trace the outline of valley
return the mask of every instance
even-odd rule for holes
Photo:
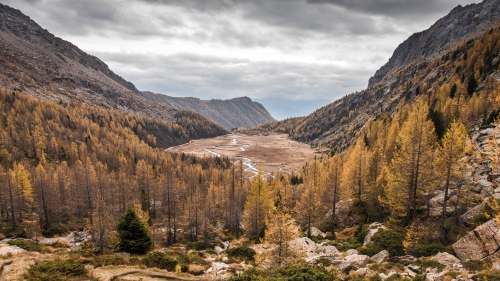
[[[309,145],[292,140],[285,134],[274,133],[266,135],[261,134],[249,135],[235,133],[213,138],[193,140],[188,143],[167,149],[168,152],[184,153],[202,157],[215,155],[221,157],[228,157],[232,160],[242,160],[244,168],[244,175],[246,178],[253,177],[260,168],[268,174],[275,175],[279,173],[288,174],[300,174],[302,168],[305,163],[314,159],[315,155],[319,155]]]

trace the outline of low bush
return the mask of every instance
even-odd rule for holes
[[[472,280],[477,281],[500,281],[500,273],[495,271],[485,271],[481,272],[472,276]]]
[[[229,257],[231,257],[240,258],[245,260],[254,261],[255,256],[256,254],[255,250],[252,249],[248,247],[240,246],[242,247],[237,247],[228,249],[226,252]]]
[[[401,256],[405,255],[404,247],[403,242],[405,238],[405,234],[403,230],[387,230],[378,232],[372,237],[372,241],[370,244],[366,245],[359,250],[363,254],[371,256],[376,254],[384,249],[388,251],[391,256]]]
[[[61,235],[68,232],[70,230],[66,227],[68,226],[60,225],[56,225],[58,226],[54,226],[44,229],[42,229],[41,232],[44,237],[53,237],[57,235]]]
[[[486,270],[491,268],[493,262],[489,261],[473,260],[469,260],[463,263],[463,267],[469,270],[470,271],[474,271],[476,272]]]
[[[12,246],[16,246],[23,249],[27,251],[31,251],[40,252],[42,251],[42,247],[39,243],[29,240],[11,240],[6,243]]]
[[[272,281],[280,281],[284,280],[297,281],[305,280],[312,281],[325,281],[338,280],[335,276],[328,272],[324,269],[316,266],[306,265],[292,265],[278,268],[271,270],[261,271],[254,268],[246,271],[240,275],[234,277],[229,280],[238,281],[267,280]]]
[[[174,271],[178,262],[168,257],[165,253],[158,251],[154,251],[147,254],[147,255],[142,258],[142,263],[145,265],[149,267],[156,267],[161,269],[165,269],[169,271]]]
[[[414,256],[417,257],[434,256],[440,252],[446,252],[450,253],[450,249],[447,247],[441,244],[437,243],[433,243],[429,244],[419,245],[410,253]]]
[[[436,261],[428,259],[424,259],[417,262],[418,267],[419,266],[420,266],[423,272],[428,268],[436,268],[440,273],[446,266]]]
[[[35,264],[28,269],[25,275],[25,280],[30,281],[63,281],[67,280],[71,281],[84,280],[89,280],[89,277],[87,275],[87,271],[82,263],[71,260],[56,260],[54,261],[49,261]]]
[[[125,265],[129,264],[128,258],[127,261],[123,256],[119,255],[112,254],[108,254],[106,255],[99,255],[93,258],[91,263],[96,267],[99,267],[113,265]]]

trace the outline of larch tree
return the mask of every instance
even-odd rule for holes
[[[249,237],[261,234],[265,227],[265,219],[272,207],[272,195],[269,184],[263,172],[259,170],[258,174],[253,177],[252,181],[244,208],[244,215],[243,219],[246,232]]]
[[[464,125],[458,122],[453,122],[444,136],[442,140],[442,145],[439,149],[436,159],[435,167],[439,174],[439,179],[444,181],[444,196],[441,216],[439,224],[440,232],[440,239],[443,243],[447,243],[447,233],[445,227],[445,223],[448,205],[449,196],[449,192],[454,180],[463,177],[464,168],[464,164],[458,160],[465,155],[465,144],[467,137],[467,131]]]
[[[367,175],[369,170],[367,160],[367,148],[363,140],[360,138],[352,148],[347,156],[346,160],[344,163],[343,169],[342,182],[346,190],[350,190],[355,203],[358,207],[359,213],[362,214],[366,212],[365,207],[366,200],[365,199],[366,195],[365,192]]]
[[[398,219],[404,213],[403,223],[408,225],[415,216],[420,197],[424,191],[426,184],[431,180],[429,176],[433,169],[432,161],[436,139],[433,122],[428,119],[429,108],[425,99],[418,99],[413,106],[407,120],[403,124],[397,140],[397,144],[391,164],[386,197],[386,202],[392,214],[392,218]]]

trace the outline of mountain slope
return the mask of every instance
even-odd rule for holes
[[[467,5],[466,7],[458,6],[452,10],[449,14],[439,20],[428,29],[424,31],[414,34],[397,47],[389,61],[376,72],[374,76],[370,78],[368,88],[372,87],[377,83],[382,81],[382,79],[399,68],[410,63],[416,59],[425,57],[429,58],[439,54],[439,50],[443,47],[453,44],[471,35],[478,30],[500,19],[500,1],[496,0],[486,0],[480,3]]]
[[[388,63],[379,70],[366,90],[350,94],[332,103],[317,110],[309,116],[270,123],[257,127],[266,130],[273,130],[289,133],[293,138],[316,145],[321,142],[323,146],[342,150],[351,144],[356,134],[372,120],[376,119],[383,114],[392,115],[397,111],[401,103],[411,103],[418,95],[425,94],[430,95],[442,87],[455,90],[453,94],[465,98],[468,103],[473,97],[473,93],[477,92],[479,98],[483,98],[493,90],[498,85],[500,76],[498,68],[500,60],[498,30],[498,22],[500,15],[495,7],[499,7],[500,0],[487,0],[480,4],[469,5],[464,8],[456,8],[447,16],[440,20],[428,31],[413,36],[400,46]],[[426,40],[420,41],[413,39],[438,30],[443,34],[468,34],[468,36],[453,42],[448,40],[435,40],[438,44],[423,53],[413,53],[425,47]],[[474,23],[478,28],[472,29],[473,25],[467,25],[467,32],[463,31],[460,19],[466,20],[470,14],[478,14],[483,21]],[[495,102],[482,109],[486,116],[496,108]],[[470,127],[479,121],[470,119],[465,122]],[[450,21],[453,17],[457,21]]]
[[[275,120],[264,107],[259,102],[253,102],[249,97],[242,97],[229,100],[201,100],[197,98],[191,98],[171,97],[166,95],[156,94],[149,92],[141,92],[142,96],[156,103],[182,110],[192,110],[204,116],[222,126],[229,129],[240,127],[245,127],[249,128],[267,122],[271,122]]]
[[[247,98],[241,98],[228,101],[202,101],[192,98],[180,98],[164,97],[147,92],[143,93],[139,92],[133,84],[111,71],[108,66],[97,57],[87,54],[71,43],[54,36],[20,11],[0,3],[0,65],[3,69],[0,73],[0,86],[8,88],[21,90],[25,93],[38,98],[68,101],[75,98],[89,104],[102,107],[115,109],[128,113],[136,114],[169,121],[174,120],[174,116],[178,110],[193,110],[227,128],[242,126],[250,127],[264,122],[275,121],[262,105],[252,102]]]

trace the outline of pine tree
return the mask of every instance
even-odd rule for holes
[[[117,231],[120,239],[119,246],[119,250],[130,253],[143,254],[147,253],[152,247],[152,239],[145,225],[141,221],[133,209],[129,208],[126,212],[121,218],[117,226]]]

